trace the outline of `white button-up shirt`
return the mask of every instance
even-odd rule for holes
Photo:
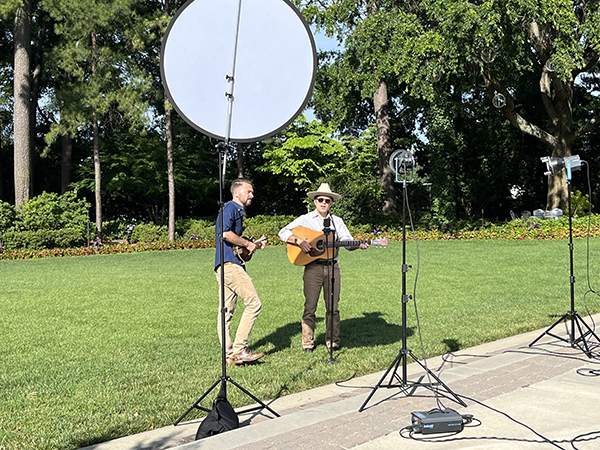
[[[324,230],[323,219],[316,210],[300,216],[280,230],[279,235],[280,239],[284,242],[287,242],[288,238],[293,235],[293,229],[299,226],[305,227],[315,231],[320,231]],[[330,230],[335,231],[335,235],[334,239],[338,241],[352,241],[353,237],[346,226],[343,220],[337,216],[329,214],[328,216],[331,220]]]

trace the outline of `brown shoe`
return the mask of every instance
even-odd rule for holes
[[[264,352],[254,353],[247,348],[241,352],[237,354],[233,355],[232,360],[233,364],[239,365],[241,364],[250,363],[256,361],[264,356]]]

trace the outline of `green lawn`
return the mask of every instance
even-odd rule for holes
[[[173,423],[221,375],[220,352],[216,331],[217,285],[212,269],[214,249],[0,262],[0,450],[71,449]],[[340,364],[325,364],[323,305],[318,310],[317,351],[307,356],[301,351],[302,269],[288,263],[284,247],[269,247],[254,256],[248,267],[264,306],[250,339],[251,349],[268,353],[263,363],[246,367],[232,367],[228,372],[234,380],[264,400],[386,368],[401,348],[401,243],[394,242],[389,247],[342,253],[342,350],[337,354]],[[466,241],[428,241],[419,243],[421,262],[417,292],[417,302],[426,353],[431,356],[550,325],[570,308],[568,246],[566,241]],[[582,300],[586,287],[586,240],[575,240],[576,310],[586,316]],[[408,346],[417,356],[421,355],[412,300],[408,306]],[[411,295],[417,265],[415,242],[408,242],[408,287]],[[593,260],[600,250],[600,239],[591,239],[592,288],[600,270]],[[229,389],[229,400],[237,407],[252,401],[237,389]],[[591,312],[600,311],[598,297],[588,296]]]

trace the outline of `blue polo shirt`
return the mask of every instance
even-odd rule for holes
[[[243,225],[244,207],[233,201],[228,201],[223,207],[223,226],[224,232],[231,231],[237,235],[242,237],[243,229]],[[233,245],[225,240],[224,243],[224,262],[231,262],[243,266],[240,260],[235,254]],[[215,266],[215,270],[221,265],[220,247],[220,228],[221,222],[219,213],[216,223],[216,245]]]

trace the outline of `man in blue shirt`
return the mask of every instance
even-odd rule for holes
[[[225,342],[227,361],[228,365],[234,364],[238,365],[253,362],[264,356],[264,352],[254,353],[247,347],[248,337],[261,310],[261,301],[241,259],[236,254],[235,247],[246,248],[250,255],[259,248],[263,248],[265,244],[258,245],[242,237],[244,212],[246,206],[250,204],[254,194],[252,182],[244,178],[238,178],[231,183],[232,201],[227,202],[223,207],[223,227],[224,251],[223,264],[221,265],[221,251],[219,242],[221,227],[220,213],[216,223],[216,230],[217,246],[215,261],[215,271],[217,280],[219,284],[219,295],[221,295],[221,270],[224,266],[225,290]],[[230,334],[230,325],[236,307],[238,296],[242,299],[245,307],[233,343]],[[219,305],[218,323],[217,321],[219,337],[222,346],[221,310]]]

